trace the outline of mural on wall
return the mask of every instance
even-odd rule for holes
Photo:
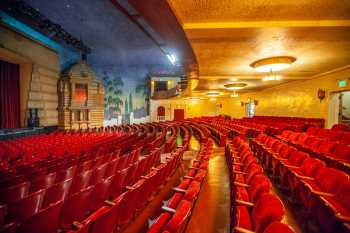
[[[87,62],[96,73],[96,77],[102,81],[105,89],[105,124],[112,124],[142,122],[149,114],[149,98],[150,94],[148,77],[152,74],[158,75],[162,74],[171,75],[179,75],[183,74],[183,67],[172,65],[167,57],[153,41],[149,38],[134,24],[108,0],[103,0],[99,1],[93,0],[75,1],[67,0],[57,1],[35,0],[23,0],[43,15],[72,35],[82,41],[91,49],[91,53],[87,54]],[[67,47],[60,43],[52,43],[51,39],[33,31],[33,33],[28,33],[29,28],[25,28],[24,33],[37,40],[56,51],[59,55],[62,70],[79,61],[81,56],[81,52]]]

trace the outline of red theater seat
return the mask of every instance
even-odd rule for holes
[[[240,203],[243,207],[237,208],[236,213],[236,222],[234,232],[244,232],[245,229],[249,230],[253,230],[257,233],[263,233],[269,224],[275,221],[281,221],[285,213],[283,204],[280,199],[272,194],[268,193],[263,193],[259,198],[256,204],[253,204],[253,209],[251,216],[249,216],[246,205],[252,206],[252,204]]]
[[[264,232],[262,233],[295,233],[295,231],[288,225],[277,221],[272,223],[264,230]]]
[[[92,195],[90,210],[93,211],[94,211],[103,206],[106,199],[107,201],[107,198],[108,200],[110,187],[114,178],[113,176],[103,180],[95,185]]]
[[[76,166],[71,166],[73,167],[66,168],[65,170],[61,171],[57,171],[56,179],[56,183],[67,180],[68,179],[69,179],[73,178],[76,172],[77,168]]]
[[[192,205],[191,202],[184,200],[182,201],[181,201],[176,211],[168,223],[165,228],[165,231],[167,231],[171,233],[178,233],[183,232],[184,228],[185,229],[187,221],[189,220],[189,217],[191,213],[191,209]]]
[[[0,196],[0,203],[7,204],[20,200],[27,196],[29,192],[30,183],[28,182],[23,182],[23,183],[10,187],[0,190],[1,195]]]
[[[87,188],[82,190],[81,191],[74,194],[65,200],[62,210],[60,220],[60,224],[63,229],[69,229],[71,228],[74,221],[82,221],[86,216],[88,214],[90,205],[91,197],[93,190],[93,186],[91,186]]]
[[[105,175],[108,164],[106,163],[102,165],[93,170],[92,176],[91,178],[90,185],[94,185],[102,181]]]
[[[40,232],[47,233],[57,233],[58,231],[59,221],[59,217],[62,205],[62,202],[57,202],[44,209],[22,222],[16,232],[19,233],[36,233]]]
[[[334,196],[327,195],[323,196],[322,195],[316,200],[317,204],[316,203],[315,213],[317,217],[317,221],[319,225],[324,231],[328,233],[337,232],[345,232],[343,225],[345,223],[350,222],[350,181],[340,184],[338,189]]]
[[[41,209],[43,202],[45,191],[46,190],[40,190],[16,202],[9,205],[6,220],[7,218],[7,222],[16,221],[22,221],[32,216],[38,212]]]
[[[47,189],[45,195],[43,206],[43,208],[47,207],[52,203],[65,200],[69,193],[70,188],[72,184],[72,178],[56,184]]]
[[[31,180],[30,188],[30,192],[32,193],[37,191],[38,190],[42,189],[46,189],[50,187],[55,183],[56,177],[56,172],[55,172],[35,178],[32,182]]]
[[[70,189],[70,195],[72,195],[78,192],[83,189],[88,187],[90,185],[91,177],[92,179],[93,170],[88,170],[84,172],[75,176],[73,179],[73,181],[72,185]]]

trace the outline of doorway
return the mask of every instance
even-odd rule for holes
[[[180,121],[184,120],[184,109],[174,109],[174,120],[176,121]]]
[[[344,91],[340,92],[337,92],[330,95],[329,104],[329,112],[328,123],[327,128],[331,128],[334,124],[345,124],[350,125],[350,91]]]

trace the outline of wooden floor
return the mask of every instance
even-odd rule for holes
[[[224,154],[224,147],[217,147],[214,151],[210,159],[208,173],[206,179],[203,184],[201,191],[190,220],[185,233],[228,233],[230,229],[230,196],[229,175]]]

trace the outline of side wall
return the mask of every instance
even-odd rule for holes
[[[54,126],[58,124],[58,116],[57,107],[58,103],[57,90],[57,83],[60,71],[59,60],[57,53],[50,49],[34,41],[29,39],[18,33],[0,25],[0,52],[0,58],[9,62],[20,64],[21,74],[21,126],[24,128],[27,124],[26,120],[28,117],[27,109],[32,108],[39,108],[40,126]]]
[[[350,66],[343,69],[325,74],[306,81],[295,81],[270,88],[261,91],[244,94],[237,98],[218,98],[214,103],[207,100],[201,100],[197,103],[192,103],[191,101],[178,99],[170,100],[151,101],[151,120],[156,120],[157,107],[162,104],[166,109],[167,120],[171,120],[175,106],[182,106],[185,110],[185,117],[206,116],[224,114],[236,118],[240,118],[245,116],[245,108],[241,106],[241,102],[247,102],[248,98],[259,101],[256,110],[256,115],[286,116],[321,118],[326,119],[326,125],[331,126],[328,124],[329,114],[329,107],[333,104],[330,100],[331,94],[344,90],[350,90]],[[324,89],[326,92],[326,98],[322,101],[319,100],[317,95],[318,89]],[[347,83],[347,87],[339,88],[337,84],[339,79],[349,79]]]
[[[235,117],[241,117],[245,115],[244,107],[241,107],[240,103],[241,101],[246,102],[248,98],[259,101],[256,110],[256,115],[287,116],[303,117],[322,118],[326,119],[326,126],[329,115],[329,109],[331,104],[333,104],[330,100],[331,95],[339,91],[350,89],[349,79],[347,87],[341,88],[338,87],[338,80],[350,78],[350,67],[338,71],[329,73],[313,79],[305,81],[296,81],[270,88],[264,90],[259,92],[249,93],[243,95],[238,98],[230,98],[227,105],[224,105],[222,113]],[[320,102],[317,95],[318,89],[324,89],[326,92],[326,98]]]

